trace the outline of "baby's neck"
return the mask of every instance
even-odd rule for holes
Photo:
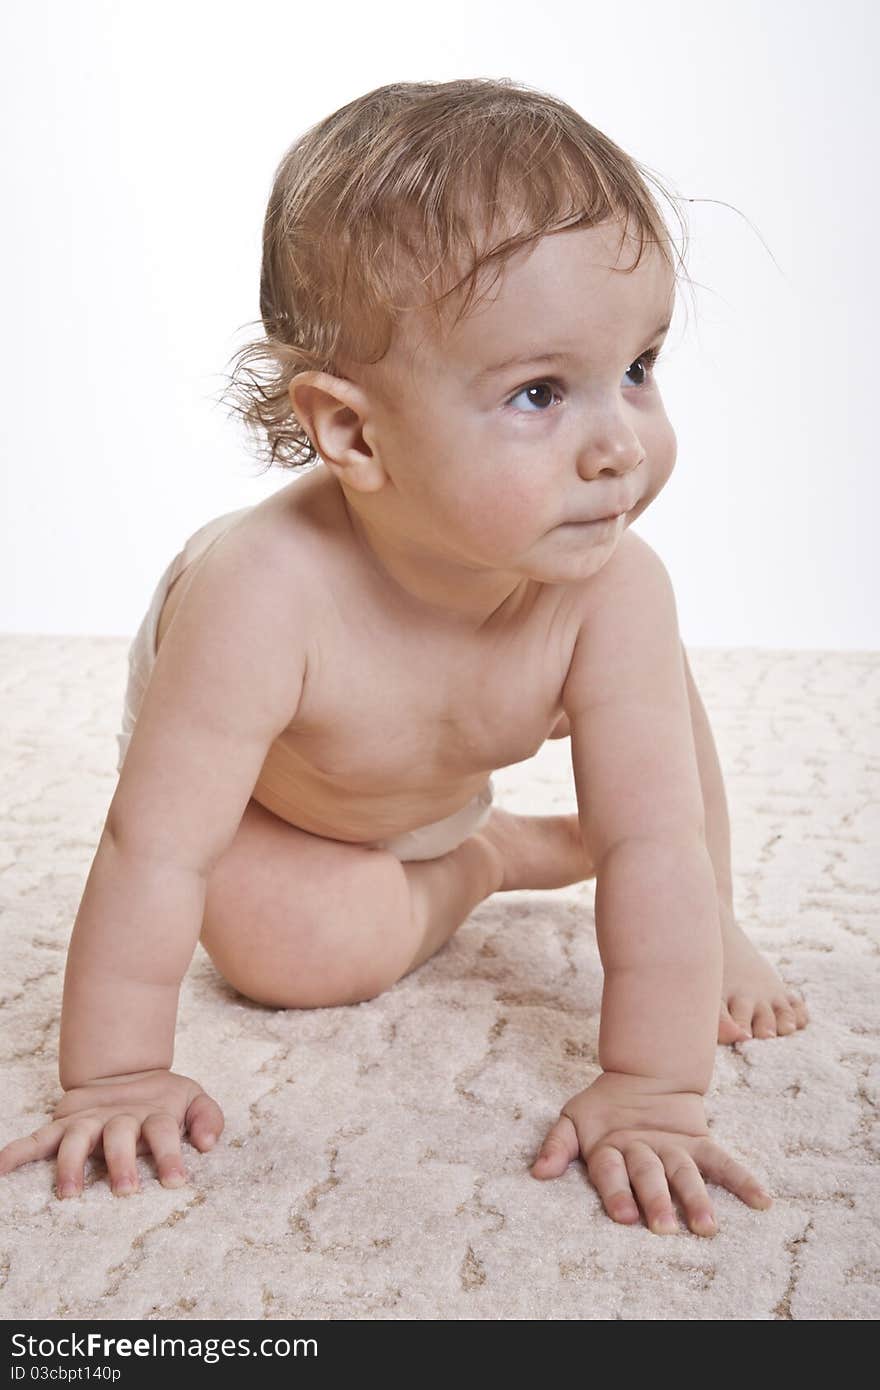
[[[427,622],[437,622],[477,633],[490,623],[514,617],[523,608],[536,583],[512,572],[477,570],[419,550],[368,519],[332,476],[328,475],[339,494],[341,508],[348,520],[353,541],[368,569],[387,590],[389,601],[400,602]]]

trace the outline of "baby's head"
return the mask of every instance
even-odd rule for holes
[[[268,438],[268,463],[296,469],[319,457],[333,470],[365,525],[378,520],[457,562],[564,581],[604,563],[623,527],[652,501],[672,471],[676,446],[651,371],[684,268],[648,183],[659,182],[560,99],[505,79],[390,84],[356,99],[311,128],[288,149],[277,170],[264,224],[260,308],[265,335],[238,352],[232,397],[247,424]],[[620,522],[584,523],[620,509],[628,514]]]

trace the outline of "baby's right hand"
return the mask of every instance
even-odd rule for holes
[[[203,1152],[211,1148],[225,1125],[220,1106],[192,1079],[160,1068],[119,1077],[98,1078],[66,1092],[55,1110],[52,1122],[0,1149],[0,1176],[30,1161],[57,1156],[57,1191],[60,1198],[82,1194],[85,1162],[90,1153],[103,1153],[114,1195],[128,1195],[139,1189],[135,1154],[153,1151],[158,1177],[164,1187],[178,1187],[187,1181],[181,1150],[181,1136],[188,1130],[192,1144]]]

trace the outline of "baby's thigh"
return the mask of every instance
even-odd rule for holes
[[[390,852],[323,838],[293,827],[251,799],[231,845],[212,870],[208,880],[201,941],[219,971],[233,987],[254,1000],[278,1008],[310,1008],[361,1002],[386,990],[408,970],[418,946],[407,879],[400,861]]]

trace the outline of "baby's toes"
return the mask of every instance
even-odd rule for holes
[[[728,1044],[745,1040],[748,1035],[745,1029],[733,1019],[726,1003],[722,1001],[720,1010],[718,1035],[717,1040],[719,1044]]]
[[[804,1027],[809,1020],[809,1014],[804,1000],[794,991],[789,991],[787,995],[788,1003],[794,1014],[796,1025],[799,1029]]]
[[[756,1002],[753,1023],[753,1035],[757,1038],[766,1038],[775,1037],[777,1033],[776,1018],[773,1007],[766,1001]]]
[[[787,1000],[776,1000],[772,1001],[776,1016],[776,1033],[781,1036],[797,1031],[798,1025],[794,1011],[792,1007]]]
[[[752,1037],[752,1020],[755,1008],[755,1001],[746,995],[734,994],[728,1001],[728,1007],[730,1015],[736,1024],[740,1026],[748,1036]]]

